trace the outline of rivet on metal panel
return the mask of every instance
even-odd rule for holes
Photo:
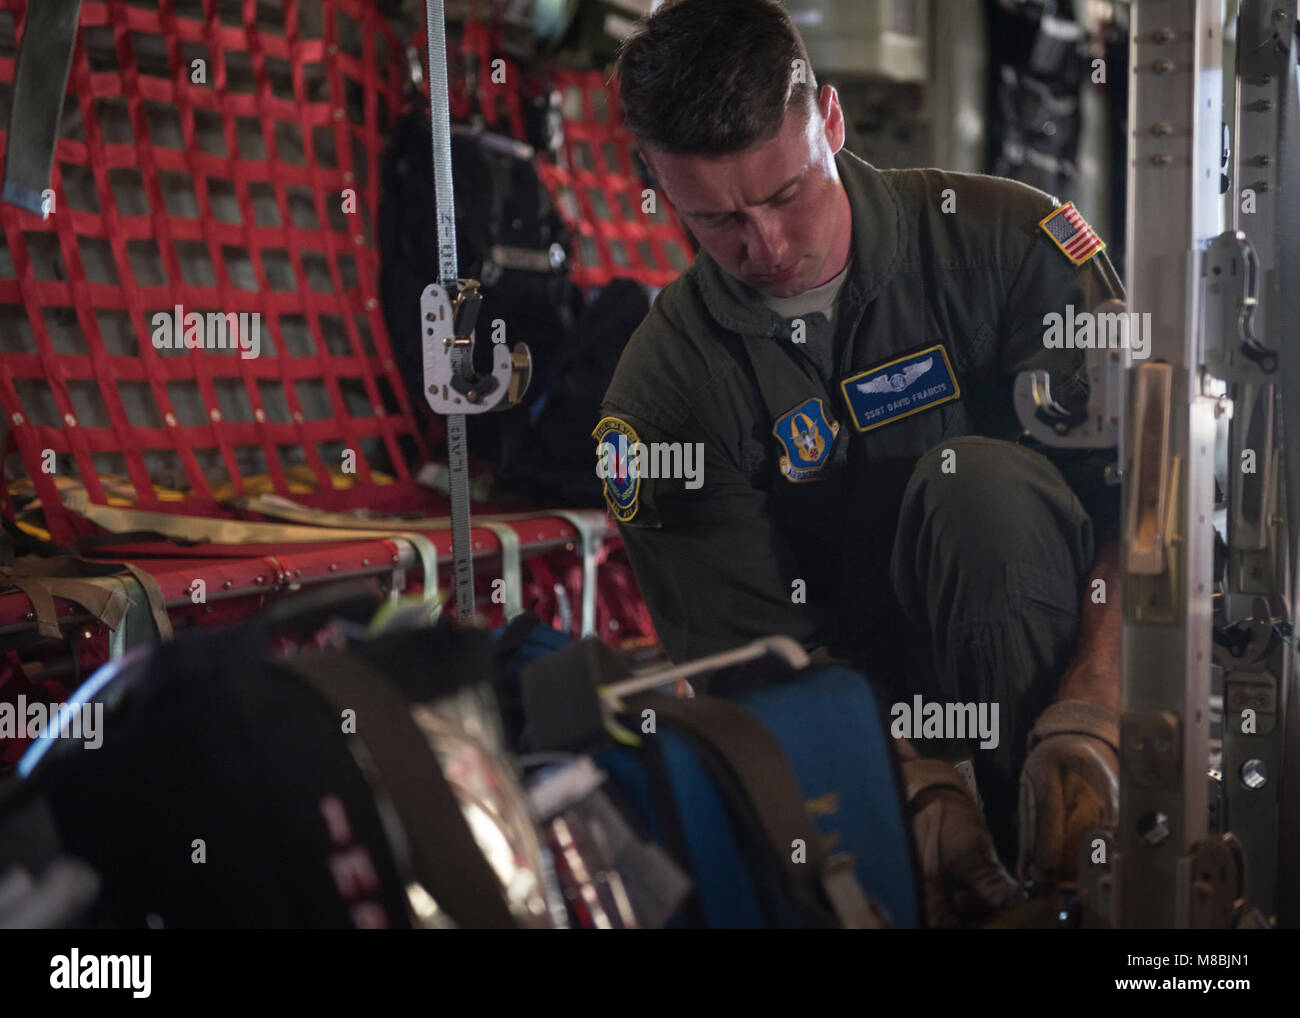
[[[233,585],[233,581],[227,579],[223,584],[223,589],[227,590],[232,589]]]
[[[328,568],[330,572],[336,572],[338,568],[337,563],[330,563]]]

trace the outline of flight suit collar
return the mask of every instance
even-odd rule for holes
[[[845,312],[853,314],[870,302],[896,271],[903,253],[902,203],[884,176],[872,165],[843,148],[835,156],[837,169],[849,200],[852,222],[851,268],[840,297]],[[746,335],[786,338],[790,326],[773,310],[764,304],[760,293],[721,269],[706,251],[700,249],[693,269],[708,314],[723,328]]]

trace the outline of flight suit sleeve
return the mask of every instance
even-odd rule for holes
[[[1103,249],[1077,267],[1040,229],[1011,283],[1004,309],[1004,339],[999,364],[1001,402],[1014,417],[1013,390],[1017,374],[1029,370],[1048,370],[1055,399],[1071,409],[1083,409],[1090,391],[1085,349],[1049,348],[1045,341],[1047,315],[1055,313],[1065,317],[1067,305],[1072,305],[1074,313],[1090,312],[1108,298],[1124,299],[1123,287]],[[1105,482],[1104,470],[1117,459],[1116,449],[1070,450],[1047,446],[1025,435],[1019,441],[1047,457],[1056,465],[1093,520],[1095,537],[1099,545],[1118,536],[1120,512],[1120,488]]]
[[[625,486],[604,479],[609,510],[616,518],[631,563],[660,640],[671,659],[678,663],[735,647],[765,635],[785,634],[810,647],[815,629],[807,606],[792,599],[793,569],[789,552],[771,516],[768,494],[754,487],[737,463],[691,417],[672,435],[607,403],[596,430],[598,473],[602,443],[624,428],[650,449],[656,443],[670,452],[658,456],[660,466],[675,461],[696,469],[693,477],[639,476],[634,500]],[[682,450],[675,460],[673,447]]]

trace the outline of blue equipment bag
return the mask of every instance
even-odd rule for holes
[[[771,736],[797,782],[802,805],[829,854],[849,854],[852,875],[886,922],[894,928],[915,928],[921,924],[920,895],[898,764],[871,688],[861,675],[843,668],[810,669],[786,681],[734,696],[731,702],[749,712]],[[657,717],[657,734],[644,737],[640,750],[617,746],[595,756],[625,801],[652,834],[693,877],[698,891],[693,913],[680,916],[681,924],[723,928],[741,928],[834,925],[833,917],[791,897],[790,885],[772,871],[795,851],[784,839],[764,836],[763,823],[755,824],[750,799],[781,794],[769,778],[750,784],[748,791],[720,772],[719,759],[734,763],[732,750],[722,753],[691,724],[684,729],[679,718]],[[675,701],[682,712],[714,698]],[[807,846],[806,873],[815,863],[814,846]],[[661,697],[649,702],[662,711]]]

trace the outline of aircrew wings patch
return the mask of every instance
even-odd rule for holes
[[[1079,213],[1072,202],[1067,202],[1042,219],[1038,225],[1075,266],[1081,265],[1098,252],[1104,249],[1105,245]]]

